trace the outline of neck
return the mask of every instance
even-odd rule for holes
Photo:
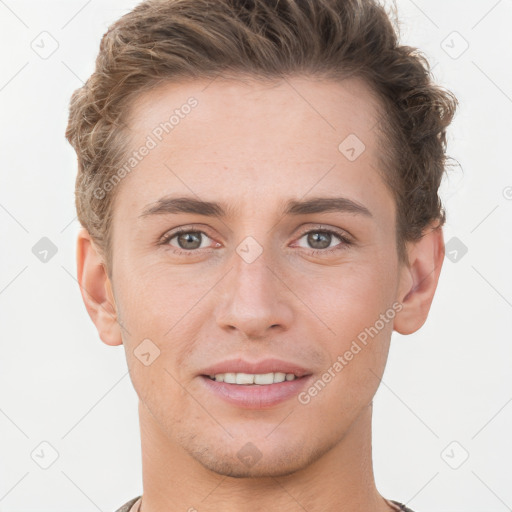
[[[372,408],[371,404],[364,409],[339,442],[309,465],[296,472],[281,477],[235,478],[215,473],[204,467],[180,446],[167,437],[143,404],[139,402],[139,415],[141,431],[143,482],[143,495],[140,512],[174,511],[231,512],[243,510],[250,504],[251,511],[286,510],[293,512],[314,511],[331,512],[388,512],[393,509],[378,492],[375,485],[373,472],[371,434]]]

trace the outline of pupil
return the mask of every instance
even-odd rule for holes
[[[201,243],[201,234],[198,232],[190,232],[182,234],[178,237],[180,247],[184,249],[195,249],[199,247]],[[314,248],[321,249],[329,247],[331,235],[329,233],[317,232],[308,235],[308,241]],[[195,242],[196,243],[200,244],[196,247],[194,246]]]
[[[315,248],[327,248],[330,244],[330,240],[331,234],[327,233],[316,232],[316,233],[308,235],[308,243],[310,243]],[[320,242],[320,247],[314,245],[318,242],[318,238],[324,238],[323,242]]]
[[[186,249],[194,249],[199,247],[201,242],[200,237],[200,233],[198,232],[188,232],[190,233],[181,234],[178,238],[179,244],[181,248]],[[199,243],[198,247],[193,247],[195,246],[190,247],[190,242],[192,245],[196,242],[200,242]],[[184,244],[181,242],[184,241]]]

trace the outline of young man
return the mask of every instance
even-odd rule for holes
[[[66,135],[78,154],[76,202],[81,228],[77,243],[78,278],[86,308],[106,345],[124,345],[133,386],[138,394],[143,466],[143,495],[128,502],[119,511],[240,511],[379,512],[411,509],[379,494],[374,481],[371,446],[372,401],[385,367],[392,330],[406,335],[420,329],[427,317],[443,263],[443,211],[437,194],[445,164],[445,131],[453,116],[457,99],[431,82],[427,62],[412,48],[400,46],[386,12],[371,0],[149,0],[118,20],[103,37],[94,75],[73,95]]]

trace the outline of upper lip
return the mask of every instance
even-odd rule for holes
[[[233,359],[220,362],[202,370],[200,375],[211,375],[227,373],[239,373],[256,374],[277,373],[275,372],[292,373],[298,377],[306,376],[311,374],[311,372],[297,364],[273,358],[256,362],[252,362],[241,359]]]

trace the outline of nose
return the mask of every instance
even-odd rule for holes
[[[233,265],[221,285],[218,304],[215,311],[217,325],[225,331],[238,331],[245,337],[249,339],[262,339],[268,336],[271,330],[288,330],[292,324],[293,312],[291,301],[292,294],[281,276],[276,264],[267,256],[267,251],[263,251],[254,261],[247,261],[235,253],[232,261]]]

